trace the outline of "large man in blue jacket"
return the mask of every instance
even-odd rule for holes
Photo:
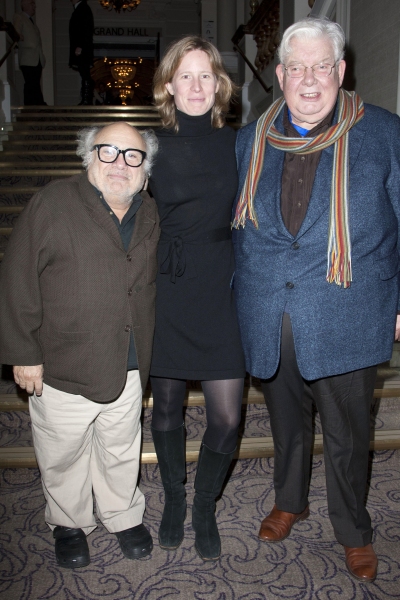
[[[308,495],[310,452],[312,442],[310,389],[322,421],[329,514],[337,540],[344,546],[347,568],[354,577],[369,582],[376,577],[377,559],[371,544],[371,521],[364,504],[367,479],[369,439],[369,417],[377,364],[391,358],[393,337],[400,338],[400,320],[397,316],[399,292],[400,156],[400,119],[384,110],[364,103],[358,95],[341,90],[345,68],[343,31],[337,24],[318,19],[307,19],[291,26],[283,35],[276,72],[284,97],[275,102],[261,118],[238,133],[237,152],[242,189],[234,218],[234,237],[237,265],[235,285],[241,329],[248,371],[260,379],[270,416],[275,448],[274,477],[276,504],[261,525],[259,538],[270,543],[280,541],[289,535],[293,524],[309,516]]]

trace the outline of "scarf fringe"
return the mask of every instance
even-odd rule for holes
[[[352,271],[351,260],[344,256],[338,256],[332,251],[328,265],[328,269],[326,279],[328,283],[335,283],[340,286],[342,285],[345,289],[349,287],[352,281]]]

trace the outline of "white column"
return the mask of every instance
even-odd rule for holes
[[[296,22],[305,18],[309,15],[310,11],[311,10],[307,0],[295,0],[294,11],[294,22]]]
[[[397,103],[396,112],[400,117],[400,42],[399,44],[399,56],[398,69],[397,88]]]
[[[237,54],[233,48],[233,44],[231,40],[237,28],[236,23],[236,0],[217,0],[217,32],[218,48],[222,56],[225,68],[234,80],[237,80],[238,68],[238,59]]]
[[[53,37],[53,0],[38,0],[36,3],[36,23],[41,33],[42,44],[45,57],[46,57],[46,65],[43,71],[42,78],[42,85],[44,100],[50,105],[54,105],[54,60]]]
[[[10,85],[8,81],[7,64],[6,60],[0,68],[0,95],[1,99],[0,110],[0,123],[3,124],[11,121],[11,110],[10,89]],[[0,31],[0,59],[7,51],[7,35],[5,31]],[[0,129],[0,141],[4,131],[3,126]]]
[[[249,87],[252,83],[254,79],[253,73],[244,60],[240,56],[239,61],[240,81],[242,84],[242,90],[241,94],[242,100],[242,123],[245,124],[251,122],[255,118],[252,111],[251,101],[249,97]],[[243,52],[252,64],[254,65],[257,52],[257,47],[252,35],[246,34],[241,41],[240,46]]]
[[[238,26],[242,24],[246,24],[249,20],[251,15],[250,14],[250,8],[249,1],[251,0],[236,0],[236,25]]]
[[[16,52],[14,48],[0,69],[0,123],[10,123],[12,118],[11,111],[11,107],[19,104],[18,84],[17,80],[20,73],[15,71],[18,69],[18,62]],[[20,10],[20,0],[4,0],[3,16],[5,20],[12,23],[15,12]],[[11,43],[10,39],[7,40],[7,36],[6,32],[0,32],[1,39],[0,58],[5,54]],[[2,125],[0,133],[3,134],[5,128]]]
[[[336,7],[336,16],[335,21],[340,24],[344,31],[346,37],[346,41],[349,42],[350,32],[350,16],[351,0],[337,0]]]
[[[5,21],[8,21],[12,22],[13,20],[14,13],[20,11],[20,1],[10,0],[5,0]]]
[[[236,0],[218,0],[217,5],[217,29],[218,49],[222,52],[232,52],[233,48],[231,40],[236,30]]]
[[[202,0],[201,8],[202,30],[202,36],[216,46],[218,41],[217,38],[217,0]]]

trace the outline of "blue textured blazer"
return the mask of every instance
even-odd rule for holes
[[[391,359],[399,296],[400,206],[400,117],[372,105],[365,105],[365,117],[349,132],[349,218],[352,249],[352,265],[353,281],[347,289],[326,281],[328,228],[333,154],[333,145],[323,151],[317,169],[307,214],[297,235],[293,237],[287,230],[282,220],[280,202],[284,152],[267,145],[262,173],[259,182],[254,204],[259,224],[258,230],[248,219],[244,228],[232,231],[237,265],[234,286],[247,369],[252,375],[262,378],[272,378],[279,364],[282,315],[285,311],[290,313],[298,365],[303,378],[310,380],[363,368]],[[256,126],[255,121],[238,132],[236,148],[241,190],[247,173]],[[283,133],[283,110],[275,121],[275,126]]]

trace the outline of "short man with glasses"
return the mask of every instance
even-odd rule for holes
[[[290,534],[292,526],[310,515],[308,492],[313,435],[311,397],[317,404],[323,431],[328,510],[336,538],[344,547],[347,568],[354,577],[367,583],[375,579],[378,561],[371,544],[372,536],[371,519],[365,507],[370,433],[370,409],[378,364],[391,358],[393,338],[400,338],[400,319],[397,315],[399,294],[400,152],[400,118],[384,110],[364,103],[358,95],[340,89],[345,71],[344,52],[345,36],[340,26],[325,19],[305,19],[289,27],[283,35],[276,72],[283,95],[255,122],[238,132],[237,153],[240,176],[240,192],[234,216],[234,244],[236,257],[235,292],[248,372],[260,378],[270,417],[275,450],[274,467],[275,505],[262,523],[259,536],[264,542],[280,542]]]
[[[146,557],[152,551],[152,537],[142,522],[146,500],[137,485],[140,458],[142,393],[148,378],[153,338],[157,241],[159,236],[159,222],[155,203],[144,190],[157,148],[156,136],[150,131],[140,133],[125,122],[83,131],[79,135],[77,154],[82,157],[87,173],[50,183],[34,195],[17,222],[5,253],[0,273],[0,361],[14,366],[15,382],[28,393],[34,445],[46,500],[45,520],[54,532],[56,560],[64,568],[84,567],[91,561],[86,536],[96,527],[92,494],[95,498],[97,516],[109,532],[116,534],[122,551],[127,558],[136,559]]]

